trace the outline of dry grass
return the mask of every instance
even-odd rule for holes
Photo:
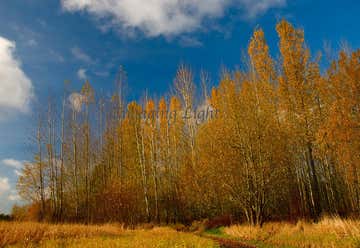
[[[98,226],[94,225],[90,226],[80,225],[56,225],[35,223],[27,222],[23,223],[17,222],[0,222],[0,247],[92,247],[182,247],[210,247],[218,247],[214,242],[208,239],[199,237],[190,233],[180,233],[171,228],[165,227],[156,227],[152,229],[125,230],[121,225],[106,225]]]
[[[212,248],[219,247],[214,242],[208,239],[199,237],[189,233],[181,233],[169,228],[163,227],[161,228],[155,228],[151,230],[141,230],[129,231],[120,237],[118,238],[104,238],[76,239],[72,239],[65,242],[62,240],[52,240],[41,244],[41,247],[49,248],[54,247],[69,247],[73,248],[94,247],[104,248],[109,247],[129,248],[152,247],[160,248],[179,247],[204,248]]]
[[[323,218],[320,222],[313,224],[300,221],[296,224],[290,224],[285,222],[269,223],[265,224],[262,228],[258,227],[253,227],[246,225],[235,225],[230,227],[224,228],[224,232],[229,235],[247,240],[258,240],[278,246],[297,247],[309,247],[313,248],[322,247],[341,247],[345,248],[352,247],[360,247],[360,221],[350,220],[345,220],[338,218]]]
[[[168,227],[159,227],[149,228],[145,227],[134,230],[130,230],[124,229],[122,225],[114,224],[88,226],[84,225],[63,224],[59,225],[46,224],[27,222],[0,222],[0,247],[117,247],[196,247],[219,247],[212,240],[189,233],[178,232],[172,228]],[[274,247],[307,247],[311,248],[324,247],[360,247],[360,221],[352,220],[343,220],[339,218],[324,218],[323,220],[315,224],[300,221],[296,224],[292,224],[284,222],[266,223],[262,228],[245,225],[235,225],[223,228],[225,234],[245,240],[254,241],[256,240]]]
[[[55,225],[46,224],[30,222],[0,222],[0,247],[5,247],[3,246],[19,243],[26,244],[33,243],[37,243],[43,240],[56,239],[77,238],[81,238],[97,236],[113,236],[122,234],[125,231],[121,225],[91,225],[93,226],[67,224]]]

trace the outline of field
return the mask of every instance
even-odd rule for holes
[[[210,239],[200,237],[190,233],[180,233],[168,227],[157,227],[150,229],[142,229],[130,230],[124,229],[121,225],[111,224],[99,226],[71,225],[59,225],[43,224],[27,222],[22,223],[18,222],[0,222],[0,247],[165,247],[218,247],[215,242]]]
[[[303,221],[299,221],[295,224],[290,224],[285,222],[271,223],[266,223],[262,228],[245,225],[234,225],[229,227],[221,228],[222,235],[232,237],[236,237],[256,245],[259,247],[299,247],[304,248],[309,247],[313,248],[328,247],[326,248],[335,247],[349,248],[352,247],[360,247],[360,221],[350,220],[343,220],[339,218],[323,218],[320,222],[313,224],[307,223]]]
[[[282,222],[266,223],[262,228],[245,225],[235,225],[206,230],[201,227],[194,231],[180,232],[171,227],[160,227],[128,229],[119,224],[93,225],[63,224],[59,225],[28,222],[0,222],[0,247],[231,247],[289,247],[309,247],[313,248],[322,247],[342,247],[347,248],[360,246],[360,221],[324,218],[320,223],[312,224],[301,221],[295,224]]]

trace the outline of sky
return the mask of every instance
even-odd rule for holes
[[[306,43],[313,53],[332,50],[331,57],[345,44],[353,49],[360,48],[360,32],[358,32],[360,1],[356,0],[257,0],[106,0],[0,0],[0,212],[9,213],[13,204],[22,202],[16,191],[16,183],[24,162],[32,159],[30,144],[31,131],[38,106],[47,101],[49,95],[60,98],[63,93],[65,81],[70,82],[71,90],[78,91],[85,80],[89,80],[92,85],[97,91],[108,92],[112,89],[116,72],[121,64],[128,74],[128,100],[138,100],[145,90],[151,95],[158,96],[166,93],[170,88],[179,63],[190,64],[196,75],[203,69],[209,73],[214,84],[218,81],[221,69],[225,67],[231,69],[241,67],[242,59],[252,33],[258,27],[263,28],[273,57],[278,57],[278,42],[275,26],[278,21],[284,19],[305,30]]]

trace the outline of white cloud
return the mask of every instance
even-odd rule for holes
[[[286,5],[287,1],[288,0],[238,0],[236,1],[232,1],[235,3],[239,3],[241,7],[245,12],[246,14],[245,16],[248,18],[254,18],[258,16],[260,14],[264,13],[271,8],[278,7],[282,7]]]
[[[65,58],[59,53],[51,49],[49,51],[50,56],[52,60],[60,63],[64,63],[65,62]]]
[[[84,101],[84,96],[78,93],[72,93],[69,97],[68,99],[72,109],[77,112],[80,112],[82,107],[82,105]]]
[[[1,161],[1,163],[7,166],[12,167],[18,169],[22,168],[23,164],[23,162],[13,159],[9,158],[11,159],[5,159]]]
[[[8,200],[13,201],[17,201],[21,200],[21,198],[18,193],[15,192],[17,191],[13,191],[9,194],[8,199]]]
[[[81,68],[77,71],[77,75],[80,80],[86,80],[87,78],[86,71],[88,70]]]
[[[181,33],[193,31],[200,28],[204,23],[208,19],[220,18],[225,14],[226,10],[232,7],[240,9],[245,17],[253,18],[273,7],[277,7],[285,5],[287,0],[61,0],[64,11],[74,12],[79,11],[85,11],[100,19],[107,20],[105,26],[109,26],[128,31],[139,30],[143,32],[148,36],[171,35],[177,35]]]
[[[71,50],[71,52],[75,58],[79,60],[88,64],[91,64],[93,62],[91,57],[83,51],[78,47],[73,47]]]
[[[22,112],[27,112],[29,109],[29,104],[31,99],[33,95],[33,88],[31,80],[28,78],[22,70],[20,61],[14,57],[15,43],[5,38],[0,36],[0,113],[14,110],[18,110]]]
[[[96,71],[93,73],[97,76],[101,77],[105,77],[109,76],[109,72],[105,71]]]
[[[31,47],[33,47],[38,45],[38,43],[35,39],[31,39],[27,41],[26,44]]]
[[[194,37],[186,36],[182,36],[179,40],[179,44],[184,47],[201,47],[203,45],[201,41],[200,41]]]
[[[0,177],[0,196],[4,193],[8,191],[9,189],[10,191],[10,185],[8,179],[9,178],[4,177],[6,178]]]
[[[17,169],[16,170],[15,168],[14,173],[19,177],[23,175],[21,171]]]

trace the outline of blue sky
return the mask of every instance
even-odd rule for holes
[[[218,80],[221,67],[225,66],[231,69],[240,65],[242,53],[246,48],[253,30],[258,26],[264,29],[273,57],[278,56],[277,41],[275,23],[284,17],[298,27],[304,28],[307,43],[313,52],[324,50],[324,44],[336,51],[346,41],[349,46],[355,49],[360,47],[360,35],[358,31],[360,4],[357,0],[330,1],[296,0],[197,0],[103,0],[101,4],[96,0],[0,0],[0,212],[9,212],[11,205],[19,200],[15,190],[17,175],[24,161],[32,159],[29,149],[29,137],[34,114],[38,103],[45,101],[49,92],[55,96],[62,96],[64,80],[70,80],[72,90],[78,90],[85,79],[89,79],[95,89],[107,92],[112,88],[115,74],[119,65],[123,65],[128,74],[129,99],[138,99],[146,89],[152,95],[161,95],[168,91],[179,63],[184,62],[191,65],[196,73],[203,69],[209,72],[214,83]]]

